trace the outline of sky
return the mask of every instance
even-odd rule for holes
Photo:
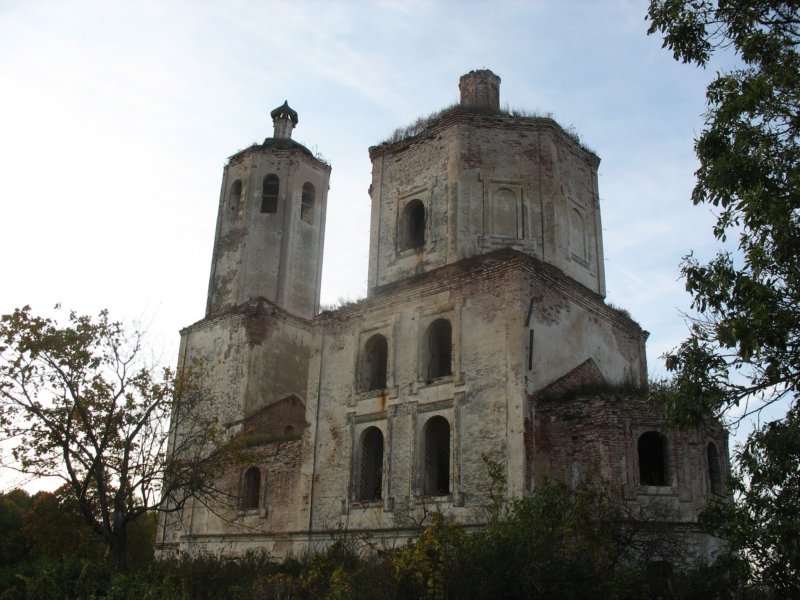
[[[599,179],[608,301],[628,310],[647,332],[649,371],[655,378],[665,373],[661,355],[681,342],[687,331],[683,315],[691,301],[678,274],[681,257],[693,250],[700,259],[715,253],[710,210],[689,202],[697,165],[692,141],[702,129],[706,86],[721,64],[702,69],[676,62],[657,35],[647,36],[646,0],[433,1],[417,0],[361,2],[181,1],[155,2],[0,0],[0,315],[27,304],[40,314],[52,314],[55,304],[87,314],[107,308],[115,319],[146,324],[151,346],[166,365],[176,362],[180,329],[203,318],[222,173],[227,157],[272,135],[271,110],[286,101],[300,114],[293,137],[331,162],[321,302],[366,295],[371,167],[367,151],[401,127],[457,101],[459,76],[486,67],[501,77],[500,105],[549,113],[563,126],[576,129],[583,143],[600,155]]]

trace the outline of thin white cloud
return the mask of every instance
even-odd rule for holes
[[[276,2],[152,2],[122,3],[76,0],[72,2],[3,2],[0,6],[0,167],[2,171],[0,259],[7,284],[0,287],[0,313],[29,302],[44,311],[57,301],[84,311],[106,306],[117,316],[139,316],[145,307],[158,307],[152,330],[176,346],[178,329],[203,316],[222,166],[228,155],[271,134],[268,111],[286,99],[301,112],[296,138],[322,152],[333,164],[327,229],[323,297],[355,296],[365,288],[368,246],[370,165],[366,150],[397,128],[458,99],[458,77],[473,68],[490,68],[502,77],[501,102],[553,112],[564,125],[576,124],[584,141],[602,157],[600,181],[609,297],[632,312],[651,333],[651,348],[666,348],[685,333],[677,308],[688,309],[688,299],[677,276],[678,262],[691,248],[712,251],[709,215],[689,203],[695,165],[691,138],[701,125],[705,83],[713,74],[675,63],[656,38],[645,36],[644,4],[627,2]]]

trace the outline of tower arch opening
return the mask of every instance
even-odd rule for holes
[[[426,215],[425,207],[422,201],[418,199],[413,199],[403,209],[400,226],[400,250],[418,249],[423,247],[425,243]]]
[[[231,186],[229,193],[228,201],[229,215],[231,218],[235,218],[239,212],[242,195],[242,181],[237,178]]]
[[[301,208],[300,219],[309,224],[314,224],[315,190],[314,185],[307,181],[303,186],[302,193]]]
[[[262,192],[262,197],[261,212],[271,214],[277,213],[280,185],[279,178],[274,174],[269,174],[263,179]]]

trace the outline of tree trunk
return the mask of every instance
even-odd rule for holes
[[[110,558],[112,571],[119,572],[127,570],[127,535],[124,533],[114,535],[113,541],[111,545],[111,554]]]
[[[111,539],[111,566],[113,570],[118,572],[127,570],[127,529],[124,517],[123,511],[115,510],[114,526]]]

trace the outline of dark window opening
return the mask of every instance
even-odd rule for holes
[[[446,319],[436,319],[428,328],[426,338],[426,357],[425,355],[426,377],[427,381],[431,381],[437,378],[447,376],[452,374],[452,330],[450,322]]]
[[[242,193],[242,184],[241,180],[236,180],[232,185],[230,190],[229,197],[229,207],[231,215],[235,217],[238,212],[240,204]]]
[[[279,180],[277,176],[273,174],[268,174],[263,181],[261,213],[277,213],[279,192]]]
[[[360,468],[359,477],[358,500],[367,502],[379,500],[382,496],[382,474],[384,445],[382,432],[376,427],[369,427],[362,436],[360,452]]]
[[[260,470],[256,467],[251,467],[245,472],[244,479],[244,486],[242,502],[242,506],[244,510],[259,509],[259,504],[261,484],[261,477]]]
[[[388,344],[386,338],[380,334],[375,334],[368,339],[365,345],[363,354],[362,369],[363,378],[362,385],[362,390],[367,391],[381,389],[385,388],[387,383]]]
[[[436,416],[428,420],[424,428],[424,494],[430,496],[448,495],[450,491],[450,427],[448,422],[444,417]]]
[[[709,481],[712,493],[718,495],[724,495],[725,491],[723,484],[723,480],[718,450],[714,444],[709,442],[707,446],[707,457]]]
[[[405,250],[424,247],[425,241],[425,206],[420,200],[416,199],[408,203],[404,210],[401,225],[401,249]]]
[[[667,486],[666,467],[666,445],[664,437],[659,433],[655,431],[649,431],[640,436],[638,442],[638,454],[639,460],[640,482],[643,485],[654,486]]]
[[[306,182],[303,187],[302,193],[301,210],[301,220],[312,225],[314,221],[314,219],[315,188],[311,183]]]

